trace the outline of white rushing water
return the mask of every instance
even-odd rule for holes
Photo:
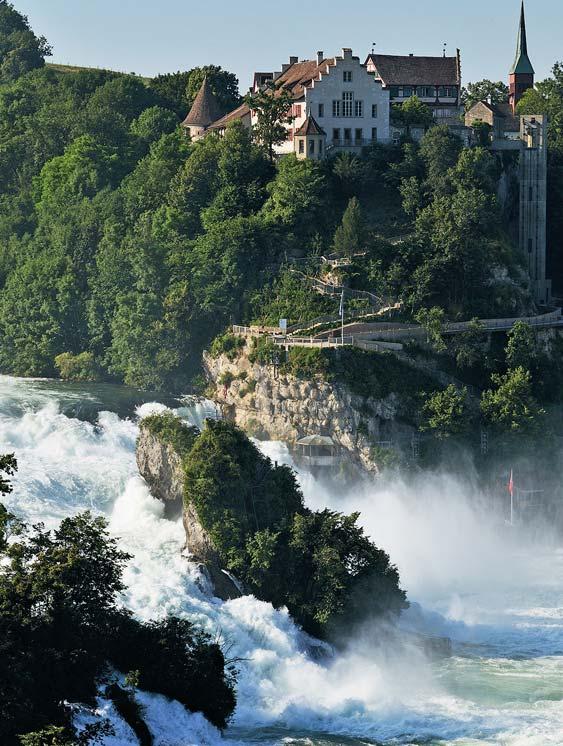
[[[170,614],[186,615],[223,640],[231,656],[239,659],[238,705],[231,728],[223,737],[200,716],[190,714],[177,704],[147,693],[139,694],[157,746],[200,746],[226,743],[253,744],[492,744],[538,746],[563,743],[563,552],[556,538],[545,534],[534,542],[492,522],[478,505],[472,487],[444,477],[426,478],[418,484],[328,489],[307,475],[299,475],[307,503],[313,508],[328,506],[344,511],[359,510],[366,532],[393,557],[413,605],[404,622],[435,634],[449,635],[454,642],[454,657],[445,661],[427,661],[418,650],[381,651],[373,644],[374,632],[369,625],[348,642],[345,652],[327,661],[314,661],[308,654],[308,641],[285,612],[250,597],[223,603],[207,594],[196,570],[180,555],[184,540],[182,524],[164,519],[162,505],[152,497],[137,472],[134,453],[138,416],[162,405],[144,405],[124,419],[122,402],[114,407],[115,388],[84,388],[4,378],[0,378],[0,452],[16,452],[20,468],[8,506],[27,520],[53,526],[63,517],[88,509],[105,515],[133,558],[126,572],[127,605],[144,620]],[[100,710],[112,720],[116,734],[106,740],[107,746],[135,745],[135,737],[106,702],[100,701]],[[292,462],[283,445],[268,443],[261,446],[275,461]],[[195,423],[212,413],[201,406],[181,411]],[[93,423],[74,418],[73,413],[98,411]]]

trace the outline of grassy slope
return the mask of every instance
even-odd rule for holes
[[[64,73],[73,73],[81,71],[107,69],[105,68],[96,68],[81,66],[70,65],[54,63],[46,63],[47,67],[59,72]],[[151,78],[141,76],[137,76],[146,83],[150,82]],[[131,74],[120,71],[109,71],[111,72],[115,72],[118,74]]]

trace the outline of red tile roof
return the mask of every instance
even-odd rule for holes
[[[245,103],[233,110],[214,122],[209,127],[209,129],[221,129],[226,127],[230,122],[238,120],[250,115],[250,109]]]
[[[295,100],[299,100],[303,97],[305,88],[309,86],[313,80],[319,80],[321,75],[327,73],[330,67],[336,64],[335,58],[324,59],[320,64],[315,60],[307,60],[290,65],[275,81],[276,85],[282,87],[291,92]]]

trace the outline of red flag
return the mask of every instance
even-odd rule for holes
[[[511,469],[510,475],[510,479],[508,485],[508,489],[509,493],[512,497],[514,493],[513,471]]]

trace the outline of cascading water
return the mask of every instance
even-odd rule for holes
[[[110,387],[84,387],[0,378],[0,452],[16,452],[20,467],[13,494],[6,499],[10,508],[29,521],[55,525],[61,518],[87,509],[106,515],[112,529],[133,557],[126,574],[126,604],[145,620],[171,613],[188,616],[224,640],[231,656],[239,659],[238,705],[231,729],[223,737],[200,716],[187,713],[181,706],[145,692],[138,695],[157,746],[199,746],[223,743],[302,744],[430,743],[537,745],[563,744],[563,552],[553,537],[532,545],[509,529],[494,526],[476,504],[472,490],[447,477],[428,478],[415,487],[397,482],[380,489],[354,487],[333,492],[306,474],[298,475],[310,507],[329,506],[343,511],[360,510],[367,533],[390,554],[414,605],[402,622],[454,640],[454,657],[445,661],[427,661],[419,650],[383,651],[373,645],[374,630],[367,624],[338,656],[321,662],[309,656],[310,643],[285,612],[249,597],[224,603],[209,596],[197,570],[180,555],[184,539],[182,524],[164,519],[162,505],[153,499],[137,472],[134,453],[138,416],[165,404],[146,404],[126,418],[126,400],[139,406],[142,396]],[[108,703],[100,700],[101,711],[112,720],[116,734],[105,741],[108,746],[136,744],[133,734]],[[202,404],[179,411],[197,425],[212,412]],[[279,444],[267,443],[261,446],[276,461],[292,463],[287,450]]]

